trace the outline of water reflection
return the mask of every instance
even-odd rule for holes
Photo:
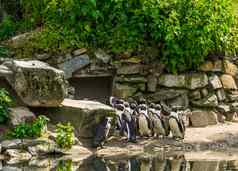
[[[178,159],[167,159],[163,160],[156,158],[148,159],[140,158],[122,159],[112,160],[108,159],[96,158],[91,158],[91,159],[75,163],[70,160],[65,160],[50,162],[50,165],[40,166],[37,167],[29,164],[14,165],[10,165],[4,164],[4,162],[0,164],[0,170],[5,171],[238,171],[238,161],[186,161],[182,156]],[[44,163],[40,161],[36,163]],[[44,161],[47,163],[49,161]],[[44,159],[47,160],[49,159]]]

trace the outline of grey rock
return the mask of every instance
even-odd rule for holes
[[[208,125],[215,125],[219,123],[218,119],[218,115],[213,111],[209,111],[208,113],[207,111]]]
[[[64,63],[58,65],[58,67],[64,71],[65,73],[66,80],[67,79],[69,78],[73,76],[71,75],[78,70],[90,64],[90,59],[88,55],[84,54],[85,55],[76,56],[73,58],[69,60],[64,62]]]
[[[7,156],[9,156],[10,160],[7,161],[8,164],[15,164],[20,163],[25,161],[29,161],[31,159],[32,155],[26,151],[18,149],[10,149],[6,150],[4,154]]]
[[[231,102],[238,101],[238,91],[229,91],[227,94],[227,99]]]
[[[169,100],[168,100],[167,104],[168,102],[169,106],[173,107],[174,106],[179,106],[185,108],[183,109],[187,109],[189,105],[189,102],[187,94],[185,93],[186,94],[181,94],[181,95],[173,99]]]
[[[208,85],[208,78],[206,74],[202,73],[195,73],[193,74],[188,74],[186,77],[186,88],[193,90],[195,89],[202,88]]]
[[[203,88],[201,91],[201,93],[203,97],[207,97],[209,93],[207,88]]]
[[[143,77],[138,76],[130,77],[126,76],[128,77],[121,76],[123,77],[116,77],[115,80],[116,82],[123,83],[144,83],[148,81]]]
[[[230,104],[231,110],[233,112],[238,112],[238,102],[235,102]]]
[[[190,101],[193,103],[191,104],[197,107],[216,107],[218,104],[218,100],[216,95],[211,95],[207,97],[197,101]]]
[[[220,111],[222,113],[227,113],[231,111],[231,109],[229,105],[223,104],[221,104],[217,106],[218,111]]]
[[[210,85],[214,88],[212,89],[217,89],[222,88],[222,84],[218,76],[217,75],[213,75],[209,77],[209,81]]]
[[[63,71],[54,68],[43,62],[37,61],[19,61],[15,60],[13,61],[5,62],[3,65],[9,68],[13,72],[13,76],[5,77],[11,86],[25,105],[35,107],[35,106],[40,107],[55,107],[59,105],[63,100],[65,96],[66,92],[65,83],[66,83]]]
[[[11,140],[5,140],[1,142],[2,146],[2,150],[13,149],[21,148],[21,143],[23,142],[19,139],[15,139]]]
[[[98,102],[92,101],[85,101],[77,100],[65,99],[61,105],[61,106],[56,109],[58,110],[52,109],[45,109],[44,113],[50,118],[53,124],[57,124],[59,122],[65,123],[70,122],[75,128],[75,134],[79,139],[82,138],[91,138],[93,137],[96,126],[101,119],[108,116],[113,117],[115,117],[115,110],[109,106],[103,104]]]
[[[193,92],[189,93],[189,97],[194,100],[198,100],[202,98],[201,95],[200,91],[198,90],[194,90],[196,91],[191,91]]]
[[[106,64],[110,62],[111,56],[106,53],[104,53],[106,52],[101,49],[99,49],[95,51],[95,55],[97,59],[101,60],[102,62]]]
[[[75,50],[71,53],[75,56],[79,56],[87,52],[87,49],[83,48]]]
[[[157,77],[153,75],[149,76],[148,75],[147,82],[147,87],[149,92],[156,92],[157,84]]]
[[[226,98],[226,94],[224,90],[225,89],[220,89],[216,91],[216,95],[218,99],[218,101],[224,101]]]
[[[23,169],[17,167],[11,166],[4,166],[1,171],[23,171]]]
[[[166,74],[162,74],[159,78],[158,80],[158,84],[162,86],[168,87],[173,88],[171,87],[180,88],[185,88],[186,86],[186,75],[183,74],[181,75]]]
[[[118,68],[117,73],[119,75],[125,75],[138,74],[143,73],[143,69],[144,69],[143,65],[139,64],[136,64],[132,65],[124,65]]]
[[[194,73],[192,74],[184,74],[176,75],[168,74],[164,74],[159,77],[158,84],[162,86],[168,87],[183,88],[187,88],[191,90],[197,89],[198,88],[202,88],[208,85],[208,78],[206,74],[202,73]]]
[[[21,123],[30,122],[28,121],[33,121],[35,118],[35,116],[28,108],[24,107],[18,107],[14,108],[10,108],[10,114],[9,112],[10,120],[11,121],[9,121],[12,126],[16,126],[20,124]]]
[[[14,73],[13,72],[11,69],[6,66],[2,65],[0,65],[0,76],[3,77],[12,77]]]
[[[208,119],[206,111],[201,111],[197,110],[199,111],[193,111],[189,117],[192,125],[194,127],[204,127],[208,126]]]
[[[50,58],[51,57],[50,54],[46,53],[42,53],[44,54],[35,54],[35,59],[39,60],[44,61]]]
[[[150,101],[158,102],[164,100],[171,100],[184,94],[186,94],[189,92],[185,90],[166,89],[158,89],[156,92],[148,96],[148,99],[152,100]]]
[[[116,83],[114,86],[113,91],[113,95],[121,98],[126,98],[131,97],[137,92],[138,88],[138,87],[133,86],[126,84],[120,84]]]

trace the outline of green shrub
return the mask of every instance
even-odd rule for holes
[[[9,52],[10,53],[8,48],[0,45],[0,57],[5,57],[9,56]]]
[[[18,125],[13,129],[11,130],[7,133],[7,137],[12,138],[17,138],[21,139],[28,138],[36,138],[42,136],[44,132],[45,134],[45,129],[49,120],[47,117],[43,116],[39,116],[33,123],[22,123]]]
[[[5,123],[9,118],[9,108],[12,103],[12,101],[11,97],[10,97],[8,92],[4,89],[0,89],[0,124],[3,123]]]
[[[124,51],[134,51],[142,53],[147,46],[152,46],[158,48],[160,52],[158,58],[164,62],[168,67],[168,71],[175,72],[195,68],[204,61],[205,57],[210,53],[232,53],[237,45],[236,19],[233,12],[231,0],[139,0],[102,0],[98,1],[94,0],[90,0],[86,1],[82,0],[35,0],[31,1],[27,0],[22,0],[22,5],[25,18],[31,21],[37,25],[43,26],[43,30],[37,38],[33,48],[37,48],[55,51],[70,48],[77,48],[81,46],[98,47],[104,48],[115,53],[120,53]]]
[[[58,165],[57,163],[56,171],[72,171],[73,169],[73,165],[71,160],[67,160],[65,161],[59,161]]]
[[[64,149],[68,149],[71,148],[74,142],[74,129],[70,123],[65,124],[65,125],[60,123],[58,124],[57,125],[57,130],[56,128],[57,133],[56,142],[59,147]]]
[[[14,35],[15,35],[16,29],[15,24],[13,20],[10,16],[6,16],[0,24],[0,41],[3,40],[4,40]]]

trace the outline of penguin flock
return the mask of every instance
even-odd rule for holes
[[[182,114],[188,111],[179,111],[180,107],[176,106],[171,109],[166,109],[160,104],[149,103],[144,99],[142,99],[138,102],[132,99],[125,101],[116,97],[110,97],[110,105],[116,109],[116,128],[119,132],[120,136],[126,136],[128,142],[136,143],[138,138],[148,138],[152,137],[157,138],[162,138],[167,137],[171,134],[173,139],[179,140],[183,140],[185,135],[185,130],[186,130],[184,122],[182,118]],[[93,143],[94,147],[103,147],[103,145],[107,139],[109,134],[110,129],[112,129],[112,118],[106,117],[98,125],[96,129],[96,134],[94,138],[94,142]]]

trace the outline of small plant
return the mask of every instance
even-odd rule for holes
[[[26,138],[34,138],[42,136],[46,129],[45,129],[49,120],[47,117],[43,116],[39,116],[33,123],[22,123],[18,125],[12,130],[9,133],[8,131],[7,137],[12,138],[17,138],[21,139]]]
[[[59,147],[65,149],[70,149],[72,146],[74,142],[74,130],[73,126],[69,123],[65,124],[65,125],[60,123],[58,124],[57,125],[57,131],[56,129],[57,133],[56,142]]]
[[[12,103],[12,101],[11,97],[10,97],[8,92],[4,89],[0,89],[0,123],[5,123],[9,118],[9,108]]]
[[[56,171],[72,171],[73,170],[72,167],[72,161],[71,160],[68,160],[64,161],[59,161],[59,163],[57,165]]]
[[[6,16],[0,24],[0,40],[3,40],[8,38],[14,35],[15,35],[16,30],[14,21],[13,21],[12,17],[8,16]]]

